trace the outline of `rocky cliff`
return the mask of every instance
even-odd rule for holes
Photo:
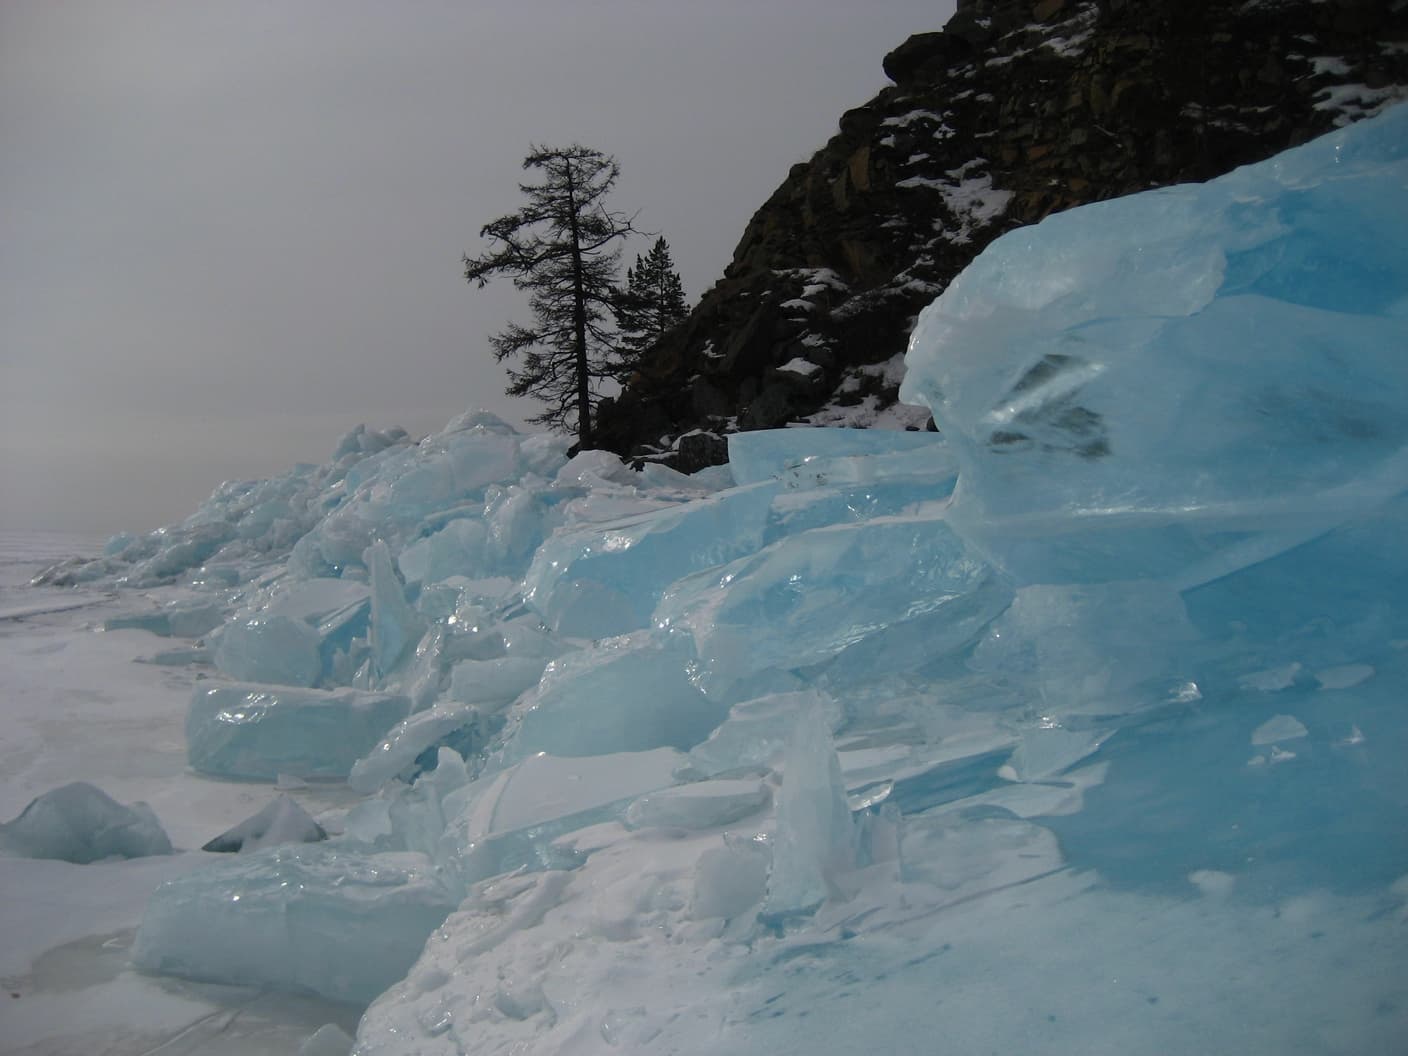
[[[1263,158],[1408,96],[1408,0],[963,0],[943,31],[914,35],[884,58],[892,86],[841,117],[838,133],[806,163],[796,165],[747,226],[727,270],[680,327],[651,352],[619,397],[602,406],[597,423],[604,445],[624,455],[692,468],[725,459],[724,433],[790,423],[924,428],[928,415],[896,403],[906,341],[916,315],[993,237],[1064,208],[1172,183],[1198,181]]]

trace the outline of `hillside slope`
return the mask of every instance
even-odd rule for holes
[[[806,163],[798,164],[751,220],[723,277],[705,294],[683,325],[654,350],[617,400],[602,405],[598,425],[602,443],[619,454],[691,468],[725,460],[723,434],[805,421],[817,424],[923,428],[927,415],[895,403],[906,342],[916,315],[997,235],[1068,207],[1173,183],[1204,180],[1376,111],[1408,93],[1408,2],[1397,0],[964,0],[943,31],[913,36],[884,58],[893,86],[841,117],[838,133]]]

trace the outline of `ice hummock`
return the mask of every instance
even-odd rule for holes
[[[1408,679],[1408,611],[1401,598],[1408,530],[1408,200],[1408,107],[1199,187],[1173,188],[1067,213],[1000,239],[924,314],[911,347],[905,396],[931,406],[942,434],[854,434],[796,429],[735,437],[733,479],[648,473],[471,414],[430,438],[302,472],[325,515],[221,545],[212,559],[233,626],[278,615],[303,624],[300,664],[284,664],[277,635],[250,651],[272,681],[211,682],[192,703],[191,762],[223,777],[346,776],[366,795],[327,843],[277,848],[192,873],[157,893],[138,943],[145,969],[370,999],[357,1053],[664,1051],[906,1051],[937,1035],[964,1049],[1176,1052],[1193,1032],[1236,1048],[1393,1053],[1408,1027],[1401,921],[1408,898],[1402,687]],[[348,979],[349,928],[394,947],[394,972]],[[161,545],[137,559],[150,576]],[[201,942],[209,914],[222,941]]]
[[[172,845],[158,818],[146,803],[120,804],[90,782],[72,782],[38,796],[13,820],[0,824],[0,853],[86,864],[109,858],[131,858],[172,854]]]

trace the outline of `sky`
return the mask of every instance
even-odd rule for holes
[[[540,405],[510,398],[486,337],[528,313],[506,277],[479,292],[464,282],[461,255],[482,253],[479,228],[520,206],[521,162],[532,144],[582,143],[616,156],[622,173],[609,204],[667,238],[691,302],[720,276],[749,218],[786,176],[834,134],[839,116],[885,87],[882,56],[913,33],[942,28],[953,0],[650,0],[377,0],[2,0],[0,21],[0,530],[144,531],[185,518],[222,480],[270,476],[300,461],[323,462],[353,425],[431,433],[468,407],[484,407],[520,426]],[[628,246],[626,262],[650,248],[646,240]]]

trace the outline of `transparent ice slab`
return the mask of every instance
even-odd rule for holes
[[[409,852],[361,855],[326,844],[297,844],[231,857],[163,884],[149,902],[131,956],[141,971],[201,980],[310,991],[333,1000],[366,1003],[407,973],[428,935],[458,903],[458,897],[441,882],[427,857]]]
[[[922,314],[911,339],[902,399],[927,405],[961,461],[962,478],[952,516],[967,538],[1022,582],[1075,582],[1159,576],[1186,589],[1273,556],[1390,500],[1408,485],[1408,380],[1399,351],[1408,340],[1403,291],[1408,285],[1408,210],[1403,201],[1408,109],[1400,108],[1203,184],[1181,185],[1060,213],[998,239]]]
[[[333,691],[249,684],[230,684],[196,689],[187,713],[186,734],[190,766],[201,772],[223,777],[273,780],[282,773],[302,778],[345,778],[357,760],[369,753],[388,731],[409,713],[409,700],[403,696],[346,689]]]

